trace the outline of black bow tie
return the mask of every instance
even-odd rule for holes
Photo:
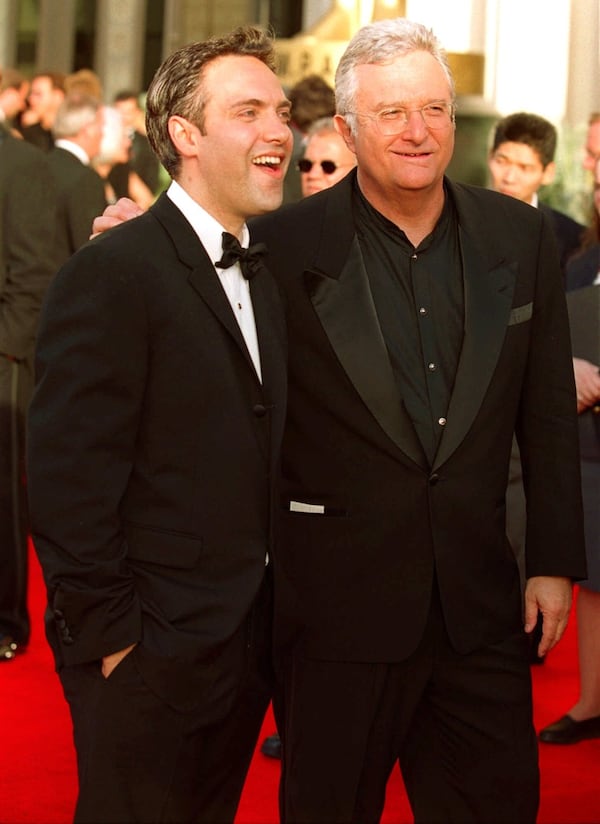
[[[268,249],[264,243],[258,243],[253,245],[246,249],[241,246],[236,237],[227,232],[223,232],[222,237],[222,243],[223,255],[221,259],[215,263],[216,267],[227,269],[239,260],[241,270],[244,277],[249,280],[256,275],[261,267],[262,259]]]

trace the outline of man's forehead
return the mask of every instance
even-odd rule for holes
[[[271,103],[273,97],[283,104],[289,104],[279,80],[273,71],[262,61],[255,57],[248,55],[221,55],[206,65],[204,69],[204,82],[213,98],[226,98],[230,101],[248,102],[265,100],[267,94]]]
[[[382,93],[386,100],[393,99],[400,103],[405,99],[412,100],[418,97],[425,99],[446,99],[450,94],[450,84],[447,76],[439,62],[428,51],[416,50],[381,63],[367,63],[356,65],[357,94]],[[390,86],[390,77],[394,77],[394,83]]]

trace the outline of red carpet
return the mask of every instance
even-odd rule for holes
[[[75,795],[75,768],[68,712],[43,634],[43,601],[41,575],[37,561],[33,557],[31,567],[30,595],[33,630],[29,651],[15,661],[0,664],[0,701],[3,708],[0,750],[0,824],[66,824],[71,821]],[[567,747],[540,746],[542,797],[539,824],[600,824],[600,739]],[[576,693],[576,641],[573,618],[564,639],[545,664],[533,670],[537,728],[553,720],[574,701]],[[256,752],[235,824],[274,824],[278,821],[276,804],[279,763]],[[406,824],[412,820],[397,770],[390,780],[383,824]],[[264,736],[275,730],[270,712],[263,727]]]

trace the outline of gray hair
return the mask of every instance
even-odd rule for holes
[[[304,143],[306,143],[311,136],[334,133],[338,134],[333,117],[329,116],[327,117],[322,117],[313,122],[308,128],[305,136]]]
[[[240,27],[224,37],[188,44],[171,54],[158,69],[149,87],[146,99],[146,126],[148,138],[155,153],[171,177],[176,177],[181,168],[181,158],[171,140],[168,129],[169,119],[175,115],[185,118],[203,131],[204,127],[204,110],[208,101],[207,95],[203,87],[203,71],[206,65],[221,56],[234,55],[255,57],[267,65],[271,70],[275,71],[275,55],[272,38],[255,26]]]
[[[86,126],[94,122],[101,104],[97,99],[86,95],[74,94],[66,96],[57,111],[52,130],[53,135],[55,139],[75,137]]]
[[[391,62],[397,58],[415,51],[425,51],[432,55],[442,68],[447,78],[453,104],[455,97],[455,89],[454,82],[445,51],[432,30],[419,23],[399,17],[392,19],[385,19],[362,27],[351,40],[338,65],[335,78],[336,109],[338,114],[344,116],[351,131],[355,131],[356,117],[352,113],[355,107],[355,99],[357,90],[356,69],[359,65],[372,64],[380,65]]]

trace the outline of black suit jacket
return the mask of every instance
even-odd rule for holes
[[[50,168],[55,179],[55,186],[57,194],[57,219],[55,235],[55,247],[54,256],[58,266],[62,264],[89,239],[94,218],[103,212],[106,205],[106,200],[103,181],[95,170],[81,162],[74,154],[62,148],[55,147],[47,154]]]
[[[28,471],[33,537],[47,583],[50,609],[47,632],[59,666],[92,661],[139,640],[145,652],[173,663],[210,660],[242,623],[264,577],[266,553],[270,550],[270,503],[285,412],[284,318],[276,285],[265,269],[251,283],[263,374],[261,385],[221,283],[195,232],[165,194],[146,214],[87,244],[60,270],[49,292],[41,324],[36,362],[38,382],[30,412]],[[170,686],[190,689],[190,700],[204,700],[185,675]]]
[[[553,227],[559,252],[561,271],[565,274],[569,262],[580,248],[585,227],[577,222],[567,215],[540,202],[539,206],[540,210],[550,217],[551,224]]]
[[[269,243],[269,266],[279,279],[287,302],[289,347],[289,411],[282,452],[283,489],[278,552],[276,558],[276,624],[280,644],[298,640],[306,654],[330,660],[397,661],[409,655],[419,643],[427,618],[435,572],[450,640],[461,653],[497,641],[522,628],[518,567],[505,535],[505,492],[513,432],[516,428],[523,457],[528,498],[527,575],[584,575],[574,387],[565,301],[551,227],[539,212],[494,192],[447,183],[457,208],[464,275],[465,337],[445,426],[435,461],[429,464],[398,390],[377,317],[352,218],[353,172],[336,186],[252,223],[252,238]]]

